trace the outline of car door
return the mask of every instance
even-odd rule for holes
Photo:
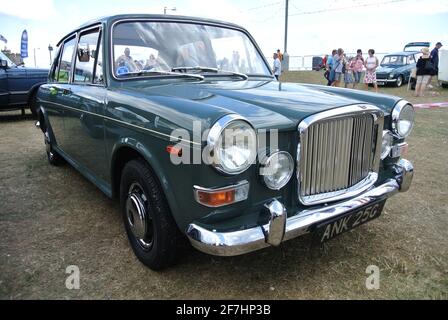
[[[416,63],[415,56],[413,55],[409,55],[407,58],[407,67],[404,73],[404,80],[407,81],[411,75],[412,69],[416,68]]]
[[[66,151],[66,146],[64,124],[64,117],[67,109],[72,103],[70,99],[71,85],[71,80],[70,82],[72,64],[76,43],[76,35],[73,35],[64,41],[61,45],[57,59],[55,59],[50,75],[49,84],[42,86],[42,90],[45,95],[45,101],[42,103],[49,118],[49,121],[56,140],[55,142],[58,148],[64,152]]]
[[[7,108],[9,99],[7,75],[7,69],[5,68],[0,67],[0,111],[1,109],[5,109]]]
[[[102,60],[101,27],[95,27],[83,31],[79,34],[77,48],[75,53],[73,69],[73,76],[69,94],[70,100],[69,106],[65,111],[64,117],[65,135],[65,143],[64,150],[77,162],[97,178],[106,181],[108,175],[108,162],[106,162],[104,136],[105,132],[104,127],[104,111],[105,106],[106,90],[102,74]]]

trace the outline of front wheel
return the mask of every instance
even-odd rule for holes
[[[120,200],[122,216],[129,241],[134,252],[138,259],[145,265],[154,270],[161,270],[173,264],[175,261],[180,233],[171,215],[169,207],[162,190],[152,171],[144,160],[138,159],[127,163],[122,171],[120,189]]]
[[[399,76],[398,77],[396,83],[395,82],[396,87],[401,87],[403,83],[403,76],[401,75]]]

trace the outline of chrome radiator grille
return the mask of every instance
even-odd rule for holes
[[[298,172],[299,184],[299,199],[305,204],[322,203],[348,197],[355,193],[359,193],[374,183],[377,177],[383,125],[383,114],[376,107],[367,106],[374,109],[367,112],[361,108],[358,112],[325,117],[325,113],[313,117],[309,123],[301,124],[300,133],[299,162]],[[354,107],[340,108],[352,110]]]

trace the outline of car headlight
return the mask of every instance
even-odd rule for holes
[[[406,138],[411,133],[414,123],[415,116],[415,112],[413,106],[409,102],[405,101],[400,101],[393,110],[392,115],[392,126],[394,133],[398,135],[401,138]]]
[[[261,168],[260,167],[260,172],[267,187],[273,190],[279,190],[285,186],[288,183],[292,176],[294,168],[294,162],[292,156],[288,152],[280,151],[282,152],[277,152],[268,157]]]
[[[390,79],[393,79],[395,76],[395,74],[391,73],[389,76]]]
[[[214,124],[209,133],[207,138],[207,142],[210,153],[213,166],[220,172],[231,175],[239,174],[245,171],[255,162],[256,156],[256,134],[254,129],[248,121],[242,117],[237,115],[228,115],[221,118]]]
[[[382,145],[381,156],[381,160],[383,160],[389,155],[393,145],[393,137],[390,131],[386,130],[384,130],[383,133]]]

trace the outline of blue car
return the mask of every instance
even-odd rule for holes
[[[5,111],[21,109],[24,115],[25,107],[29,106],[32,113],[36,115],[35,100],[37,91],[39,86],[47,82],[48,73],[49,69],[26,68],[15,65],[4,53],[0,51],[0,111]]]
[[[412,69],[416,68],[416,63],[421,53],[417,51],[405,51],[391,54],[389,54],[383,57],[380,66],[377,70],[377,85],[384,85],[391,84],[399,88],[403,83],[407,83],[411,75]]]

